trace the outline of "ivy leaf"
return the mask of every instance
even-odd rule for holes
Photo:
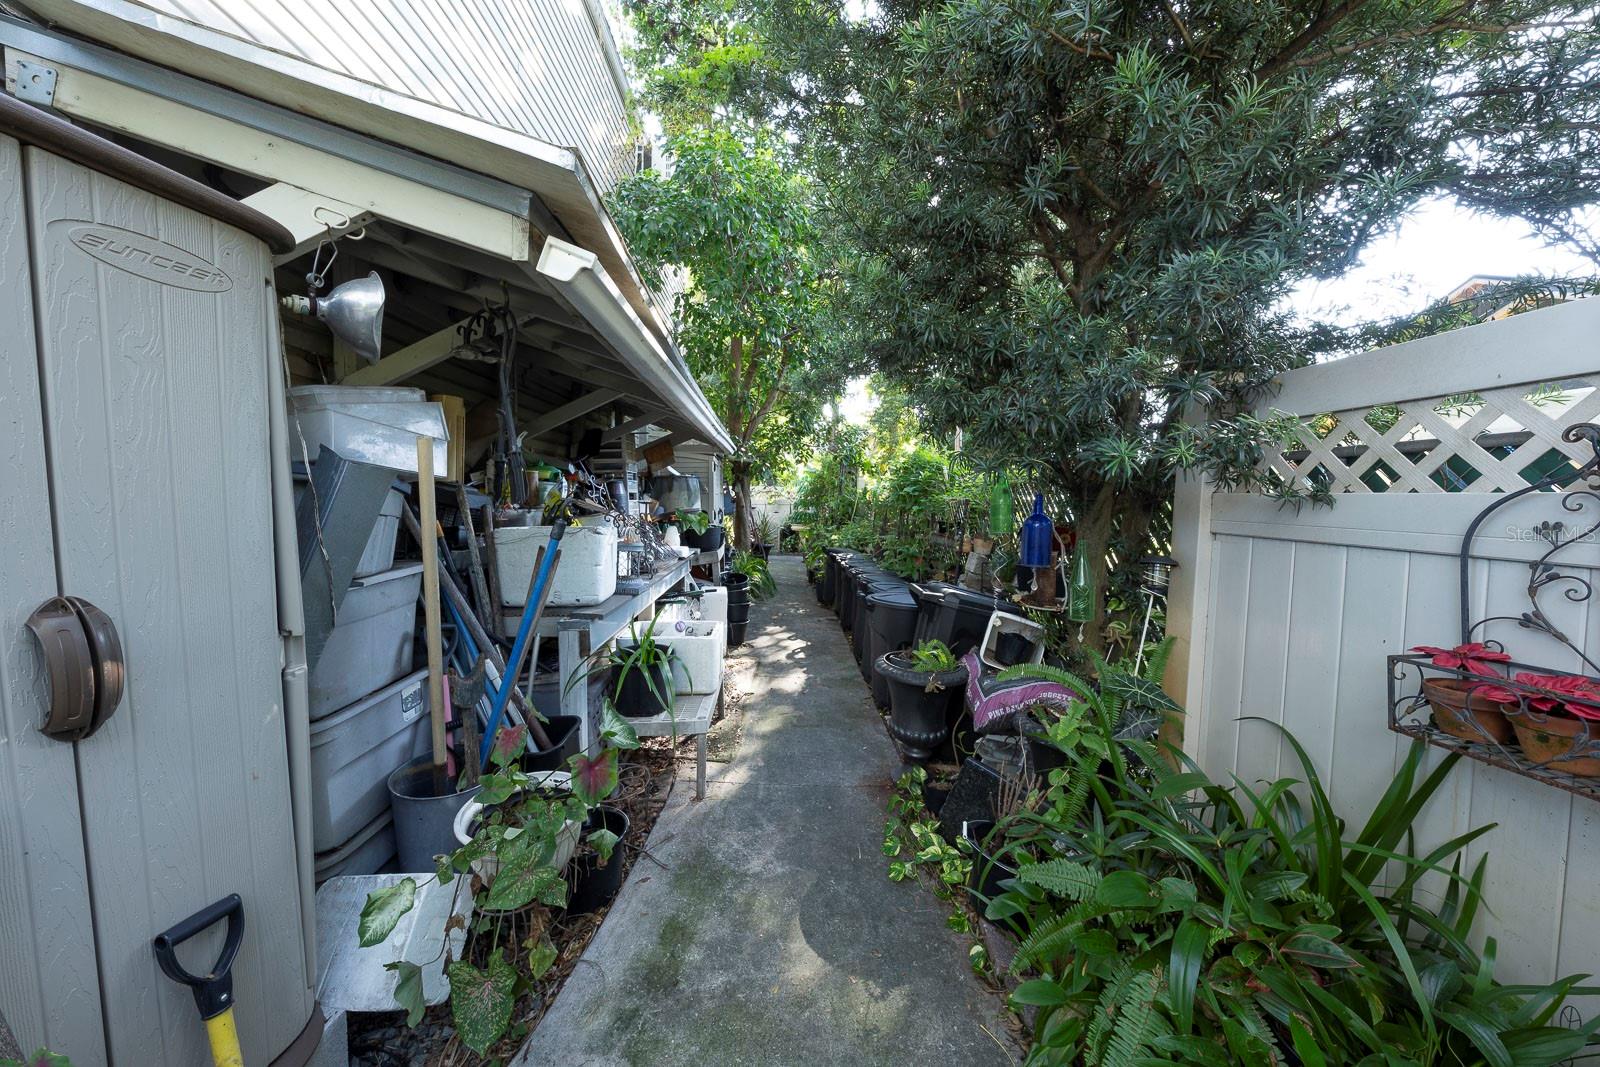
[[[639,748],[639,740],[635,727],[621,716],[608,696],[604,701],[602,709],[600,738],[603,745],[614,747],[621,750],[633,750]]]
[[[465,960],[450,964],[447,971],[451,992],[452,1016],[458,1034],[464,1044],[481,1056],[504,1034],[509,1024],[514,1004],[515,970],[504,958],[502,950],[496,949],[489,959],[486,970],[480,970]]]
[[[555,963],[559,951],[546,933],[536,943],[530,942],[524,943],[529,952],[528,965],[531,978],[536,981],[543,977]]]
[[[608,797],[616,788],[618,781],[617,750],[607,748],[597,756],[591,757],[581,754],[569,758],[571,772],[571,785],[574,796],[588,806],[595,806]]]
[[[414,1029],[421,1020],[426,1008],[420,965],[407,961],[395,961],[385,965],[385,969],[397,972],[398,976],[394,991],[396,1005],[407,1012],[406,1025]]]
[[[414,906],[417,884],[413,878],[407,877],[394,884],[370,893],[363,908],[358,927],[359,943],[362,948],[379,945],[388,938],[399,921]]]

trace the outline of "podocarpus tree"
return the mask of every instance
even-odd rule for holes
[[[666,142],[672,172],[644,171],[623,182],[615,191],[612,210],[647,275],[657,282],[665,269],[686,269],[688,278],[677,305],[678,342],[737,446],[728,466],[739,504],[735,520],[735,545],[748,549],[752,525],[749,504],[751,477],[798,444],[835,385],[825,357],[833,349],[818,339],[826,285],[815,255],[812,192],[807,180],[785,167],[762,131],[736,131],[731,124],[680,127]]]
[[[827,201],[859,246],[851,293],[875,333],[869,352],[880,369],[901,381],[938,426],[965,428],[968,453],[1028,469],[1063,492],[1102,589],[1107,546],[1118,537],[1136,554],[1179,469],[1204,466],[1231,485],[1251,481],[1264,425],[1238,416],[1275,374],[1326,349],[1335,332],[1290,322],[1280,300],[1299,279],[1337,274],[1423,197],[1446,194],[1477,210],[1523,216],[1555,235],[1600,186],[1600,37],[1591,3],[1331,0],[1129,0],[883,0],[867,20],[850,21],[832,1],[749,0],[730,17],[760,27],[764,48],[745,83],[754,106],[796,122]],[[772,69],[787,64],[787,100],[774,95]],[[1197,430],[1183,420],[1194,409],[1209,414]]]

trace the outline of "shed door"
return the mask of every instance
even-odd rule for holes
[[[261,1064],[276,1056],[301,1031],[313,1007],[305,969],[289,792],[274,571],[268,433],[269,316],[276,314],[270,261],[261,243],[219,222],[37,149],[24,150],[43,414],[59,589],[97,604],[118,626],[127,664],[124,702],[104,728],[73,747],[52,742],[54,760],[75,750],[78,804],[67,798],[62,823],[80,814],[108,1059],[120,1066],[209,1064],[202,1026],[189,993],[160,974],[149,947],[152,935],[231,892],[244,899],[246,936],[234,969],[238,1027],[248,1061]],[[185,963],[202,973],[217,951],[221,930],[186,946]]]
[[[48,690],[25,622],[37,606],[58,592],[35,337],[21,152],[15,140],[0,136],[0,473],[0,685],[0,1014],[22,1042],[70,1051],[74,1063],[94,1064],[105,1060],[98,981],[90,927],[88,881],[73,746],[52,741],[36,728],[43,718]]]

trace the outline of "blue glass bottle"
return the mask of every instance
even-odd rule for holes
[[[1052,520],[1043,512],[1043,494],[1036,494],[1033,512],[1023,523],[1020,538],[1020,565],[1033,568],[1049,568],[1053,548],[1054,526]]]

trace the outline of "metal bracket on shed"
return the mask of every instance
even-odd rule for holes
[[[56,68],[18,58],[14,62],[15,77],[12,92],[19,100],[44,107],[53,107],[58,74]]]

